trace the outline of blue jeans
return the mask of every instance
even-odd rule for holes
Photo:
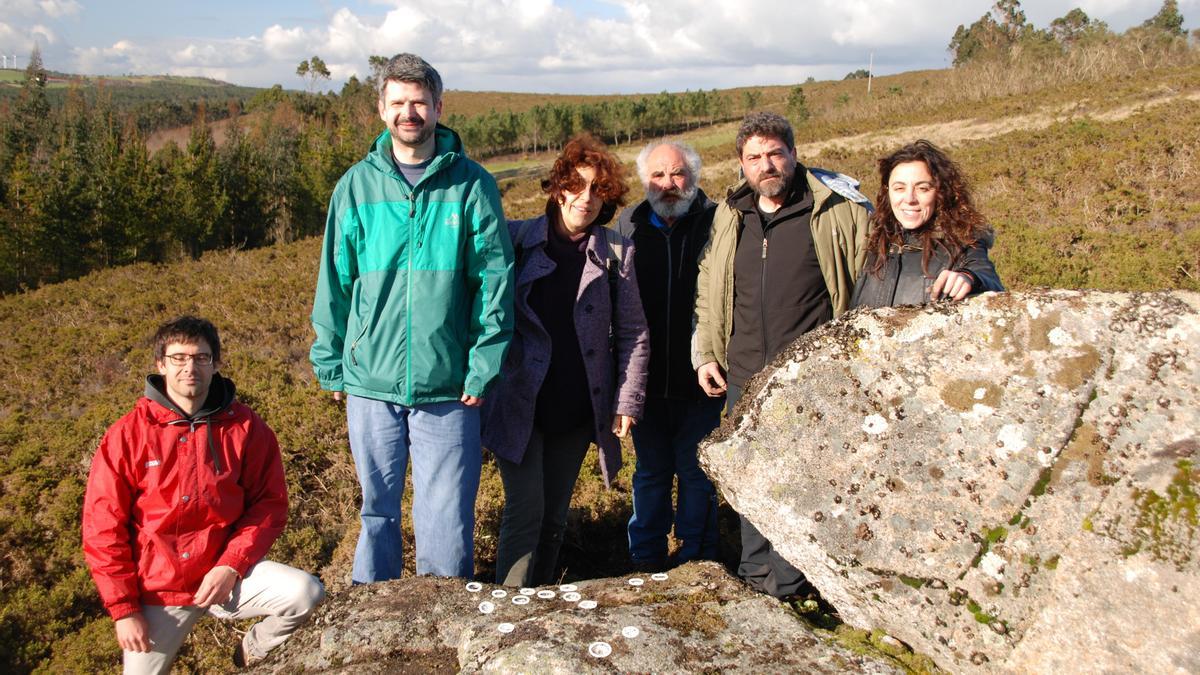
[[[717,555],[718,538],[716,493],[713,485],[697,462],[697,444],[719,424],[724,399],[716,398],[694,401],[647,398],[642,419],[632,430],[637,460],[633,482],[633,515],[628,526],[630,557],[637,567],[661,567],[667,563],[667,535],[674,521],[675,536],[681,543],[676,559],[681,563],[696,559],[714,559]],[[672,509],[672,485],[678,475],[677,508]]]
[[[474,575],[473,553],[474,505],[481,477],[480,410],[455,401],[407,406],[349,395],[346,405],[350,443],[362,492],[361,528],[352,569],[352,582],[363,583],[399,578],[403,569],[401,506],[408,460],[412,458],[414,492],[412,510],[416,548],[416,574],[469,577]]]

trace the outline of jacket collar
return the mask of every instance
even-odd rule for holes
[[[818,212],[828,198],[835,193],[804,166],[798,163],[796,174],[804,176],[808,188],[811,192],[813,199],[813,213]],[[753,201],[748,202],[746,208],[741,208],[741,200],[754,193],[747,180],[743,179],[727,189],[725,200],[726,204],[737,211],[746,211],[756,207]]]
[[[461,140],[457,133],[439,123],[435,129],[435,156],[425,172],[425,176],[432,175],[465,154]],[[366,160],[370,165],[384,173],[392,176],[399,180],[401,176],[393,160],[390,132],[386,129],[375,138]],[[406,181],[400,181],[407,186]]]
[[[195,422],[205,421],[228,408],[235,399],[236,388],[232,381],[223,377],[218,373],[214,373],[208,394],[202,408],[193,415],[189,416],[173,402],[168,397],[163,376],[159,374],[151,374],[147,376],[144,393],[145,397],[178,418]]]

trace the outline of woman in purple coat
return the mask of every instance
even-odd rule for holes
[[[649,353],[648,333],[635,277],[632,243],[605,226],[622,203],[627,189],[618,160],[598,141],[586,134],[569,140],[542,186],[548,197],[545,214],[529,221],[508,221],[517,261],[515,302],[516,328],[497,387],[486,397],[482,420],[483,444],[495,454],[506,494],[497,557],[497,583],[513,586],[545,585],[554,581],[571,496],[588,446],[594,441],[600,450],[602,475],[608,484],[621,466],[620,441],[642,412]]]

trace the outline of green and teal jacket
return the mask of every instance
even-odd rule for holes
[[[365,158],[350,168],[337,184],[331,198],[311,321],[317,335],[309,355],[321,388],[409,406],[458,399],[464,394],[483,396],[500,371],[513,329],[513,256],[495,180],[479,165],[465,156],[458,134],[439,125],[435,133],[437,154],[420,181],[411,188],[394,166],[389,133],[382,132]]]

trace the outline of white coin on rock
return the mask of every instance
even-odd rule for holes
[[[491,592],[492,597],[497,598],[503,598],[507,596],[507,591],[500,589],[496,589]]]
[[[511,633],[515,630],[514,624],[505,622],[498,624],[497,629],[499,632],[504,634]]]
[[[467,591],[472,593],[476,593],[481,591],[483,587],[480,582],[468,582],[465,587]]]
[[[552,599],[556,595],[554,591],[546,590],[542,590],[537,592],[537,597],[541,599]]]
[[[529,596],[521,595],[517,595],[512,598],[512,603],[515,605],[522,605],[529,604],[530,600]]]
[[[597,607],[597,602],[593,600],[583,600],[578,603],[578,607],[582,609],[588,610],[593,609]]]
[[[519,594],[528,596],[533,595],[537,592],[536,589],[526,587],[519,590]]]
[[[564,584],[559,587],[559,591],[564,593],[576,591],[577,590],[577,586],[573,584]]]
[[[635,587],[644,585],[644,579],[637,577],[628,579],[628,584]]]
[[[656,581],[665,581],[669,578],[667,573],[656,573],[651,575],[651,580]]]
[[[588,652],[590,655],[596,658],[604,658],[610,655],[612,651],[612,646],[605,642],[599,641],[598,642],[594,642],[589,645]]]
[[[638,637],[640,634],[640,629],[635,626],[624,626],[621,632],[624,637],[632,639]]]
[[[492,602],[488,601],[484,601],[479,604],[479,611],[484,614],[490,614],[495,610],[495,606]]]
[[[568,602],[578,602],[581,598],[581,594],[577,592],[567,592],[562,595],[562,599]]]

